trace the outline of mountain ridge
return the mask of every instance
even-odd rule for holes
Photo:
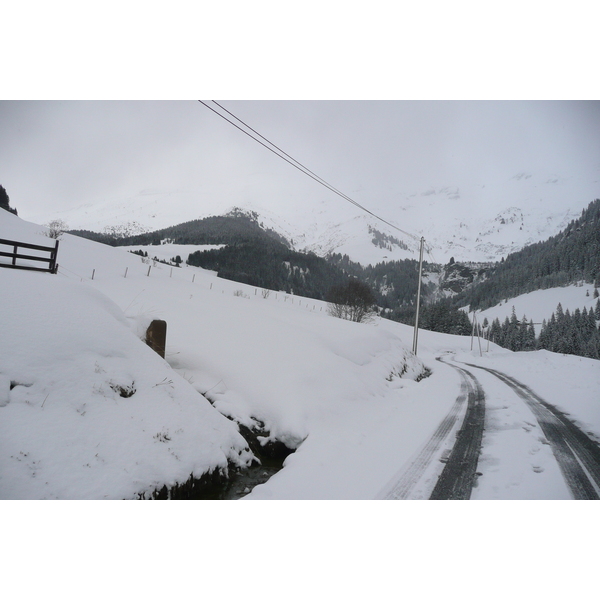
[[[496,261],[528,245],[555,235],[580,214],[589,202],[600,195],[600,175],[598,169],[590,173],[574,175],[521,171],[507,179],[489,183],[434,186],[421,190],[384,189],[371,191],[370,199],[363,190],[356,190],[356,200],[384,219],[387,223],[339,199],[324,200],[314,196],[299,198],[293,190],[288,197],[270,201],[224,194],[218,198],[190,190],[156,191],[150,194],[145,190],[126,198],[107,200],[95,205],[88,204],[66,211],[47,213],[65,221],[71,229],[93,229],[100,232],[129,225],[153,232],[191,220],[229,214],[233,209],[256,215],[257,221],[287,239],[296,250],[310,251],[322,256],[332,253],[348,254],[352,260],[367,265],[384,261],[418,257],[418,239],[425,237],[428,260],[441,264],[447,263],[452,257],[460,261]],[[380,245],[372,239],[386,235],[392,243]]]

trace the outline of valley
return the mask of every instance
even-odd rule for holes
[[[480,451],[472,454],[472,469],[478,478],[460,494],[465,498],[579,498],[569,486],[541,427],[532,427],[533,418],[515,404],[519,394],[489,373],[490,368],[525,386],[569,418],[597,446],[600,432],[597,392],[600,387],[598,360],[549,352],[511,352],[492,343],[471,349],[471,337],[421,330],[417,357],[411,353],[412,327],[379,317],[372,323],[353,323],[330,316],[324,300],[263,288],[218,277],[216,272],[182,263],[180,267],[127,252],[131,247],[111,247],[65,233],[61,236],[57,275],[0,270],[3,313],[1,470],[0,489],[3,498],[130,498],[186,483],[192,473],[198,479],[210,473],[249,469],[258,459],[243,434],[244,428],[257,432],[259,444],[280,443],[293,451],[269,479],[247,484],[233,495],[247,499],[318,499],[429,498],[451,457],[454,435],[463,425],[468,405],[486,398]],[[0,234],[38,242],[45,229],[2,211]],[[155,317],[168,322],[166,361],[161,359],[142,342],[146,325]],[[473,394],[460,371],[435,359],[450,354],[454,365],[481,381],[482,391]],[[182,244],[153,246],[167,260],[183,253]],[[510,432],[538,432],[514,446]],[[134,395],[122,397],[113,390],[130,385]],[[529,470],[519,467],[529,453],[536,456]],[[466,364],[488,368],[488,380]]]

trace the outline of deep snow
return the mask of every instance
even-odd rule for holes
[[[449,411],[459,393],[460,381],[455,369],[434,359],[444,353],[464,362],[480,360],[527,383],[549,402],[563,407],[587,430],[600,437],[600,417],[596,399],[600,380],[600,362],[544,352],[515,354],[492,345],[484,357],[470,350],[470,338],[420,331],[418,359],[411,354],[412,328],[379,318],[372,324],[355,324],[328,316],[324,303],[273,291],[266,295],[262,290],[217,278],[215,273],[192,267],[172,267],[66,234],[60,241],[58,275],[0,269],[1,320],[0,367],[0,497],[5,498],[127,498],[214,468],[246,463],[251,457],[230,418],[249,425],[260,420],[273,437],[298,449],[286,459],[283,470],[251,492],[247,499],[375,499],[410,462]],[[522,467],[522,455],[514,453],[515,439],[498,433],[527,420],[509,388],[490,383],[490,422],[481,458],[488,465],[474,498],[565,498],[564,485],[551,457],[533,437],[519,440],[523,453],[536,450],[536,462]],[[0,211],[0,237],[40,243],[43,228]],[[168,322],[166,362],[140,342],[146,326],[155,317]],[[506,397],[515,408],[511,414],[501,413]],[[159,248],[171,257],[182,251],[164,246]],[[129,398],[119,394],[130,386],[136,390]],[[416,383],[426,366],[432,375]]]
[[[537,336],[539,335],[543,320],[548,321],[560,302],[564,311],[569,310],[572,315],[576,309],[594,309],[598,300],[593,295],[594,285],[581,282],[558,289],[538,290],[512,298],[486,310],[477,311],[477,320],[481,325],[486,316],[490,324],[497,317],[502,325],[506,317],[511,317],[513,307],[519,320],[525,315],[528,321],[533,320]]]

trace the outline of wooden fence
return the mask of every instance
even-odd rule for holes
[[[7,257],[13,260],[9,263],[0,261],[0,267],[30,270],[48,272],[55,274],[59,266],[56,261],[58,252],[59,240],[56,240],[54,247],[50,247],[31,244],[10,240],[0,239],[0,250],[5,246],[12,247],[12,252],[0,252],[0,257]],[[48,263],[48,267],[38,267],[25,264],[17,264],[17,260],[35,261]],[[21,253],[18,249],[25,249],[48,253],[48,257]]]

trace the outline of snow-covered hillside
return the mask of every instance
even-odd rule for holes
[[[259,201],[228,196],[204,198],[202,193],[171,191],[143,191],[131,197],[108,200],[61,212],[50,211],[39,218],[42,223],[58,218],[64,220],[71,229],[87,229],[98,231],[119,229],[156,230],[194,219],[226,213],[236,208],[258,213],[260,222],[291,240],[297,250],[312,251],[321,256],[331,252],[348,254],[351,259],[364,265],[390,260],[418,257],[418,239],[424,235],[429,251],[426,257],[430,262],[445,263],[452,257],[459,261],[494,261],[531,243],[543,240],[559,232],[600,194],[600,174],[596,171],[589,173],[569,174],[520,172],[505,180],[487,182],[483,184],[464,183],[421,190],[387,189],[366,191],[357,189],[354,199],[400,229],[395,229],[332,194],[328,201],[310,197],[295,198],[293,191],[275,212]],[[373,230],[389,239],[383,244],[376,242]]]
[[[456,360],[518,371],[519,377],[600,439],[600,413],[596,404],[600,378],[599,361],[544,352],[514,354],[491,344],[490,353],[469,352],[470,339],[420,331],[418,359],[410,351],[413,328],[380,318],[370,324],[353,323],[328,316],[324,303],[219,279],[215,273],[191,267],[176,268],[67,234],[60,240],[58,275],[0,269],[0,498],[129,498],[215,469],[247,464],[252,457],[234,423],[263,426],[263,443],[276,439],[297,450],[287,458],[281,471],[251,492],[247,499],[383,498],[393,482],[409,467],[458,401],[463,385],[456,369],[435,358],[454,356]],[[528,459],[514,458],[512,437],[506,434],[514,418],[500,392],[490,395],[491,422],[483,446],[486,470],[474,498],[571,498],[549,449],[530,432],[519,434]],[[45,242],[44,229],[0,210],[0,237],[27,242]],[[150,319],[167,321],[166,361],[161,359],[140,340]],[[427,487],[444,465],[435,460],[411,498],[427,497]],[[165,257],[183,253],[181,248],[163,247]]]
[[[538,290],[510,299],[486,310],[477,312],[477,319],[481,324],[486,317],[490,323],[497,317],[501,324],[506,317],[510,318],[513,307],[519,320],[525,315],[528,320],[533,320],[537,336],[541,329],[543,319],[547,321],[556,310],[558,303],[561,303],[563,310],[569,310],[571,314],[577,309],[594,309],[598,300],[593,297],[594,286],[583,282],[578,285],[572,285],[561,288],[555,288],[543,290]]]
[[[193,268],[177,269],[80,238],[64,235],[59,248],[59,273],[55,275],[7,269],[0,269],[1,332],[0,372],[2,424],[0,497],[10,498],[129,498],[216,468],[248,464],[251,456],[235,425],[220,413],[251,427],[260,419],[268,435],[296,448],[310,434],[320,446],[318,430],[348,413],[366,413],[376,397],[380,404],[387,393],[422,374],[424,365],[410,354],[398,336],[381,329],[353,324],[327,316],[321,303],[276,293],[264,297],[262,291],[216,278],[214,273]],[[51,241],[41,235],[44,229],[1,211],[0,237],[38,244]],[[139,340],[153,317],[168,320],[167,364]],[[212,400],[215,410],[199,392]]]

